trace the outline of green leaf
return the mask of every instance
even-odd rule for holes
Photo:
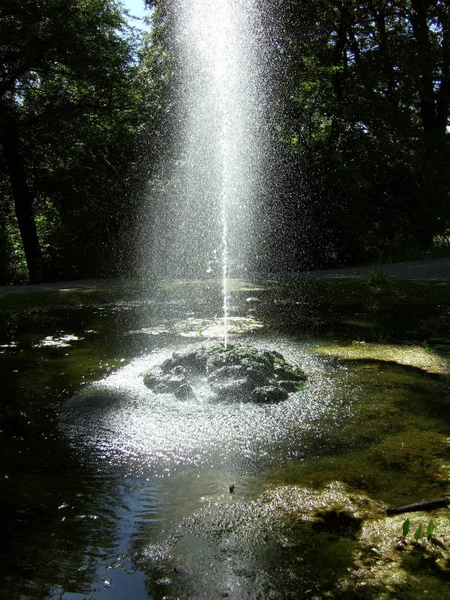
[[[422,524],[420,524],[416,530],[414,534],[414,537],[417,542],[422,536]]]
[[[430,519],[430,520],[427,526],[426,532],[426,536],[428,537],[432,536],[435,526],[433,519]]]
[[[404,537],[406,537],[407,536],[410,529],[410,520],[407,518],[403,523],[402,528],[402,532]]]

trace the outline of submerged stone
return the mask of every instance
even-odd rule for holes
[[[225,344],[211,341],[193,350],[175,353],[158,367],[150,369],[144,376],[144,384],[156,393],[169,393],[178,398],[194,398],[196,387],[209,388],[212,397],[219,400],[229,400],[263,402],[279,402],[286,399],[291,392],[299,391],[307,378],[300,366],[288,363],[279,352],[265,350],[261,351],[253,347],[239,344]]]
[[[252,399],[258,402],[278,402],[284,400],[288,397],[288,392],[282,387],[274,385],[267,385],[256,388],[253,393]]]

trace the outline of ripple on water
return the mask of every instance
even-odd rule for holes
[[[297,456],[306,451],[307,437],[320,437],[320,422],[325,413],[332,414],[334,391],[331,383],[321,372],[322,359],[309,355],[306,346],[277,340],[276,344],[257,344],[258,349],[277,349],[289,360],[302,366],[310,379],[305,390],[291,394],[287,400],[278,404],[220,403],[203,398],[192,400],[179,400],[168,394],[154,394],[143,384],[143,372],[169,357],[174,349],[158,351],[138,359],[111,375],[87,387],[67,402],[61,415],[61,426],[77,449],[91,459],[93,454],[99,460],[132,468],[134,473],[147,471],[168,473],[181,466],[195,466],[223,464],[248,465],[272,458],[279,452]]]

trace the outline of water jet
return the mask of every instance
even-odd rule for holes
[[[213,278],[220,280],[222,300],[220,317],[224,344],[228,344],[228,332],[232,318],[229,297],[229,279],[249,273],[256,251],[255,216],[259,210],[268,133],[265,64],[262,46],[261,12],[254,0],[204,0],[200,2],[173,0],[168,3],[170,15],[166,33],[174,57],[173,94],[171,101],[171,126],[176,132],[175,140],[163,156],[158,173],[151,183],[149,211],[142,234],[147,251],[143,258],[144,270],[161,279],[190,279]],[[147,226],[150,221],[150,236]]]

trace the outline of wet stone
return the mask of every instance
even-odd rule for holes
[[[290,393],[301,390],[306,378],[301,368],[286,361],[280,353],[266,350],[260,351],[253,347],[236,344],[225,345],[218,342],[210,342],[195,349],[176,353],[160,365],[149,370],[144,376],[144,384],[156,393],[169,393],[180,399],[196,398],[196,389],[200,384],[205,390],[205,383],[209,388],[211,399],[231,401],[245,401],[267,403],[284,401]]]
[[[220,398],[226,399],[227,398],[233,399],[252,392],[254,388],[253,382],[248,378],[240,378],[236,379],[215,381],[211,381],[210,384],[211,390]]]
[[[251,399],[256,402],[279,402],[287,399],[288,395],[287,391],[281,387],[273,385],[271,386],[265,386],[259,387],[254,389],[252,393]]]
[[[288,380],[286,381],[279,381],[278,383],[279,387],[289,393],[297,391],[298,387],[296,382],[292,380]]]
[[[188,381],[186,368],[178,365],[174,367],[171,371],[165,374],[161,368],[156,368],[149,371],[144,375],[144,384],[156,393],[172,393],[178,398],[188,398],[193,396],[193,391]]]

